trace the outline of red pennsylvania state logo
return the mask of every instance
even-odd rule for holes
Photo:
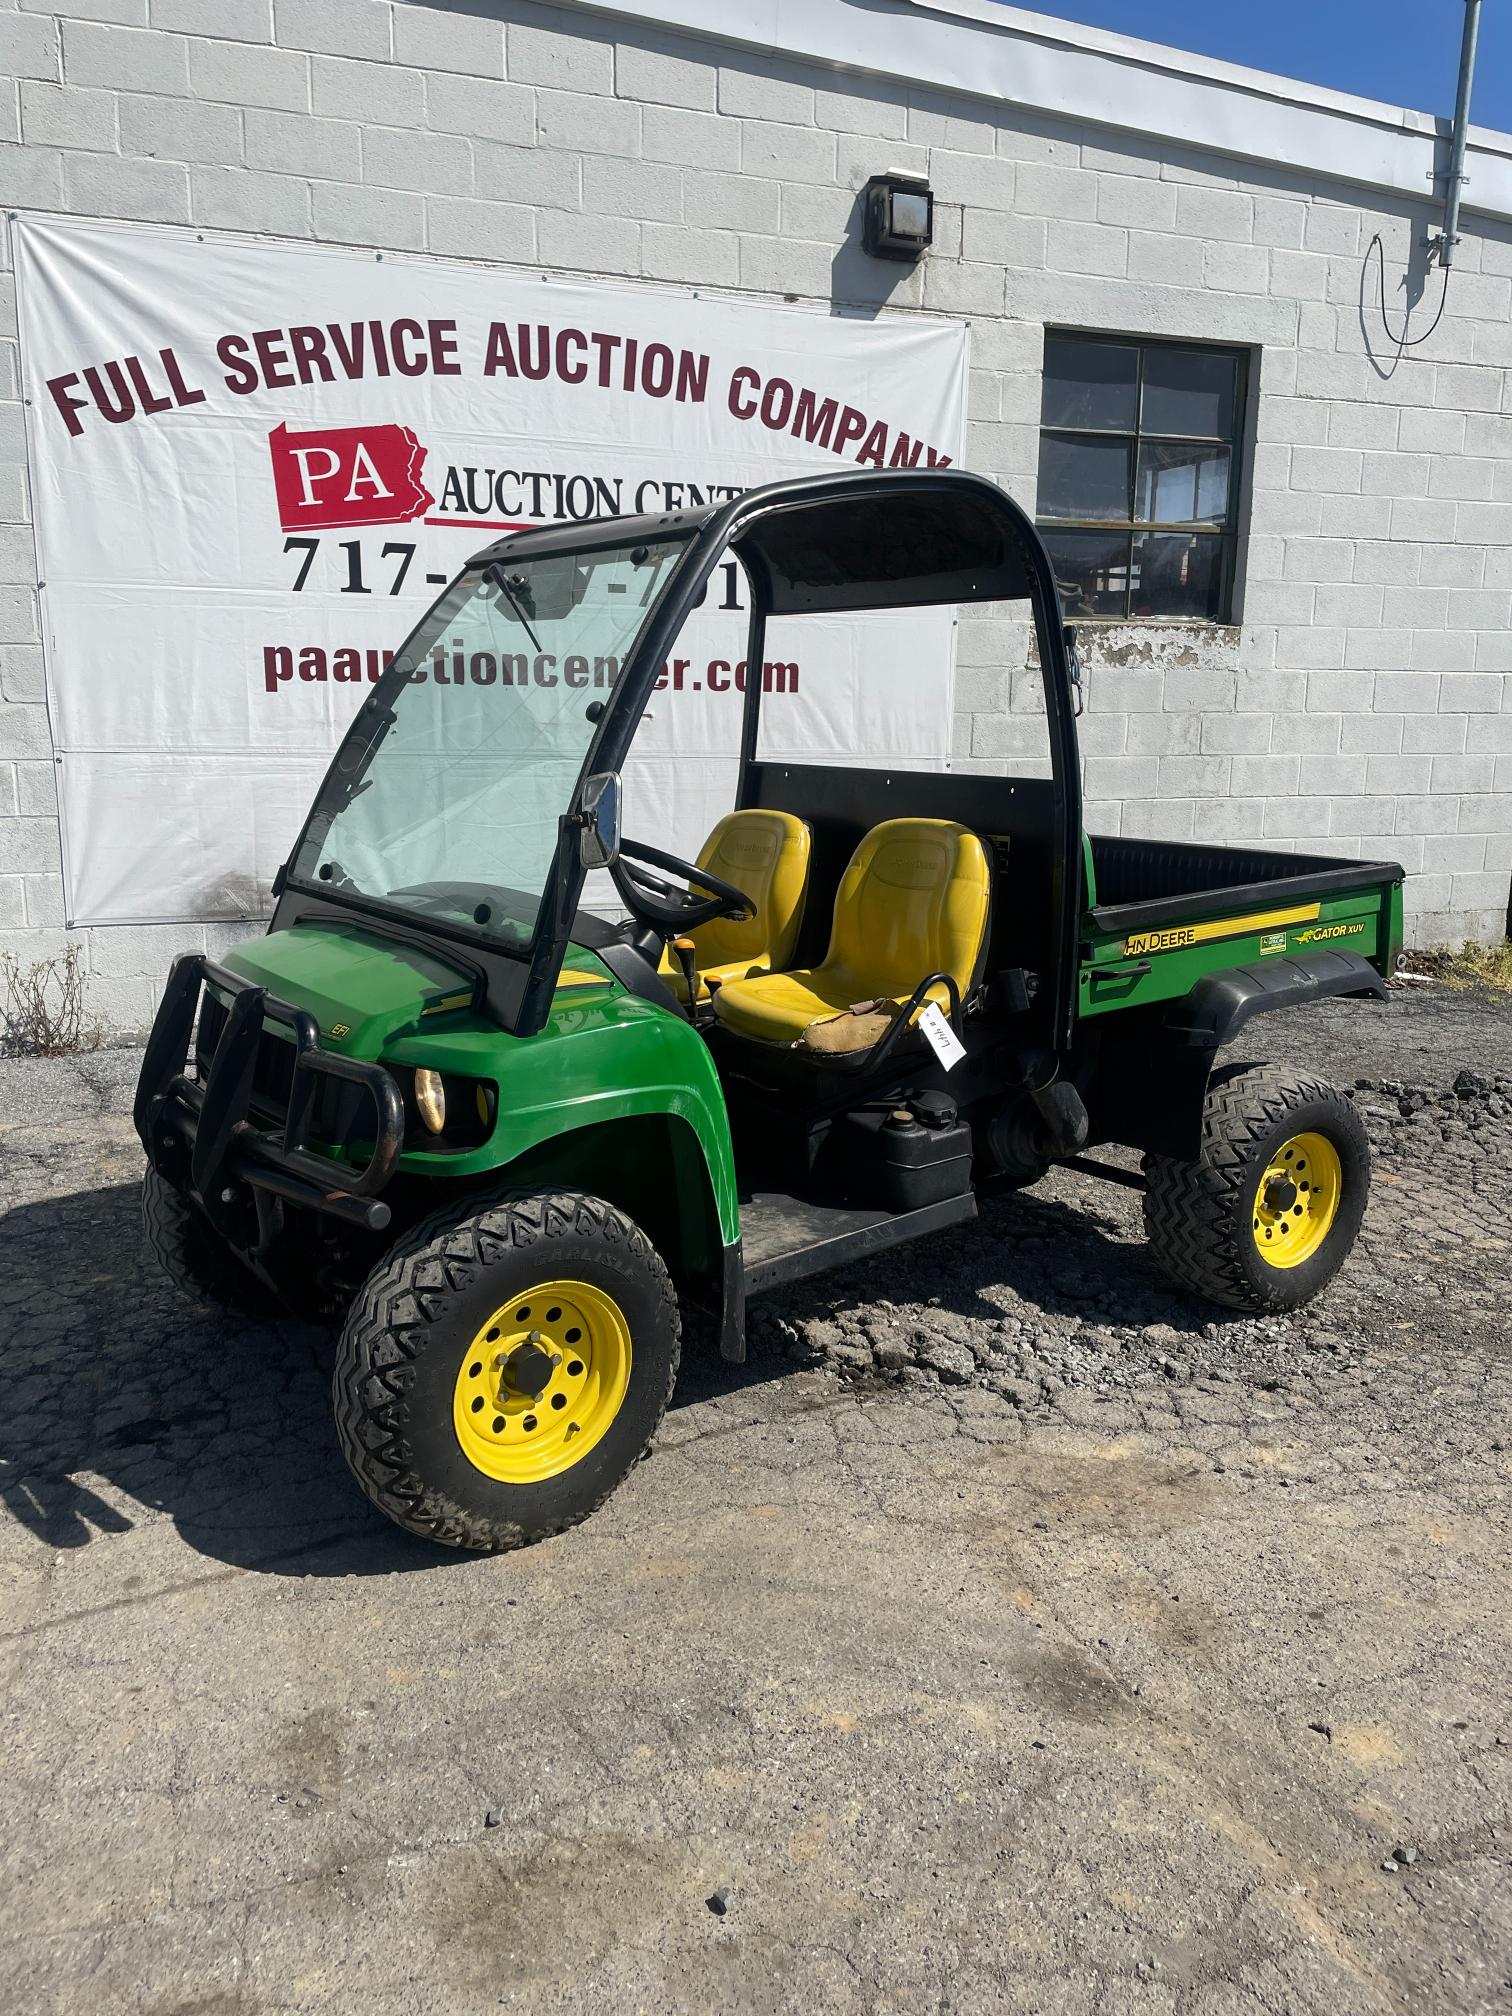
[[[268,434],[281,528],[286,532],[388,524],[412,520],[433,506],[434,500],[420,478],[427,451],[410,428],[394,423],[295,431],[282,424]]]

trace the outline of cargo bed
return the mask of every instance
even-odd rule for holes
[[[1088,836],[1084,851],[1085,895],[1078,1013],[1085,1015],[1181,997],[1208,974],[1278,958],[1307,956],[1324,949],[1356,956],[1383,977],[1391,971],[1401,944],[1401,865],[1391,862],[1346,860],[1306,854],[1110,836]]]

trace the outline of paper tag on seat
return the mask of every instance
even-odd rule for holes
[[[946,1071],[952,1069],[966,1054],[963,1045],[945,1018],[937,1004],[929,1003],[918,1017],[916,1026],[926,1039]]]

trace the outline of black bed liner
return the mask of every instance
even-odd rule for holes
[[[1398,863],[1361,861],[1295,853],[1110,836],[1090,836],[1097,901],[1090,914],[1097,927],[1111,933],[1134,931],[1213,912],[1320,897],[1402,881],[1405,871]]]

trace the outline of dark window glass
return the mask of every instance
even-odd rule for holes
[[[1138,351],[1137,347],[1046,337],[1041,423],[1047,426],[1132,431],[1136,422],[1138,399]]]
[[[1128,519],[1130,514],[1130,440],[1126,438],[1068,434],[1045,436],[1041,457],[1039,481],[1039,511],[1044,518],[1083,520]]]
[[[1133,561],[1130,576],[1130,614],[1136,617],[1158,615],[1216,620],[1221,609],[1224,541],[1214,534],[1162,533],[1137,533],[1133,540]]]
[[[1237,358],[1221,352],[1168,349],[1149,346],[1145,353],[1140,425],[1143,432],[1207,437],[1232,438]]]
[[[1136,519],[1153,523],[1206,523],[1222,526],[1228,518],[1231,454],[1229,447],[1203,443],[1150,442],[1140,442],[1135,511]]]
[[[1068,617],[1230,619],[1239,474],[1237,436],[1246,398],[1244,353],[1162,343],[1052,334],[1046,337],[1037,512]]]
[[[1066,618],[1123,616],[1126,611],[1130,558],[1129,535],[1115,532],[1068,531],[1048,528],[1043,536],[1052,561],[1063,608]]]

